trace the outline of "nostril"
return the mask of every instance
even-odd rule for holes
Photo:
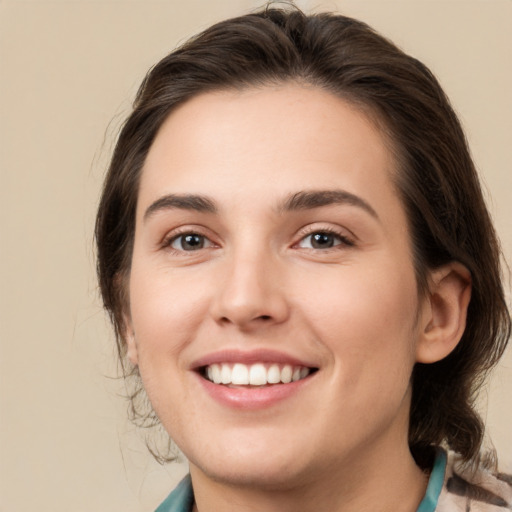
[[[271,316],[267,315],[261,315],[259,318],[262,320],[270,320],[271,318]]]

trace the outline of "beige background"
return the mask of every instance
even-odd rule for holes
[[[115,374],[112,334],[99,305],[94,274],[92,228],[101,180],[111,147],[111,141],[147,68],[183,39],[216,20],[241,13],[262,3],[248,0],[126,1],[0,1],[0,196],[0,328],[0,512],[56,511],[136,512],[153,510],[186,469],[184,465],[162,468],[148,456],[138,433],[126,423],[121,383],[106,377]],[[499,229],[509,265],[512,258],[512,92],[512,1],[359,0],[322,2],[297,2],[305,8],[336,9],[366,20],[433,68],[461,115],[479,168],[490,195],[489,203]],[[511,427],[512,361],[510,351],[490,387],[487,419],[490,432],[505,464],[512,465]]]

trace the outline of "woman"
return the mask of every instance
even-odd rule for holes
[[[270,9],[217,24],[163,59],[147,75],[114,151],[97,218],[98,268],[103,300],[116,328],[120,356],[127,374],[139,375],[157,417],[190,462],[190,475],[163,503],[158,511],[301,510],[358,511],[362,510],[405,511],[499,510],[512,506],[510,478],[477,468],[484,427],[473,406],[476,389],[504,351],[511,330],[499,269],[499,247],[461,127],[438,83],[426,67],[356,20],[327,14],[307,16],[297,10]]]

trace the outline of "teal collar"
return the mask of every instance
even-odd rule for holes
[[[157,509],[155,512],[190,512],[194,503],[194,499],[190,475],[188,474],[178,485]]]
[[[447,460],[447,456],[445,451],[441,449],[438,449],[430,477],[425,495],[416,512],[435,512],[440,494],[442,490],[444,482]]]

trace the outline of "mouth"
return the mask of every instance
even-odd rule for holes
[[[307,378],[318,370],[317,368],[287,364],[258,362],[251,364],[222,362],[200,367],[198,371],[201,376],[212,383],[229,387],[236,387],[240,386],[249,387],[261,387],[281,385],[299,381]]]
[[[257,350],[245,351],[225,349],[205,355],[191,364],[190,368],[195,373],[207,394],[223,407],[241,411],[260,411],[274,406],[301,393],[310,388],[310,384],[320,369],[314,362],[303,357],[298,358],[292,354],[262,348]]]

